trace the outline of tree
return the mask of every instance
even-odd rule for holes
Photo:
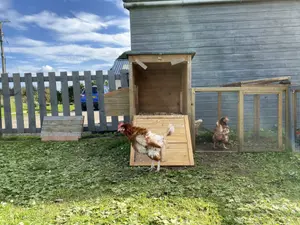
[[[69,100],[70,103],[74,103],[74,91],[73,86],[69,86],[68,88]]]
[[[61,91],[57,91],[57,100],[60,105],[62,102],[62,95]]]

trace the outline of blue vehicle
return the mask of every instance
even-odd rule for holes
[[[92,92],[93,104],[94,110],[98,110],[99,109],[98,106],[98,95],[97,86],[93,85],[95,86],[92,86]],[[81,94],[81,99],[80,97],[81,102],[81,106],[83,111],[86,111],[87,110],[86,99],[86,94],[85,89],[84,89]],[[106,86],[104,86],[104,94],[108,92],[108,87]]]
[[[97,86],[92,86],[92,91],[93,105],[95,110],[98,110],[98,95]],[[84,89],[81,94],[81,106],[83,111],[86,111],[87,110],[86,99],[86,93],[85,89]]]

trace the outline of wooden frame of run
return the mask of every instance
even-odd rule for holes
[[[234,83],[234,85],[238,84],[242,85],[239,87],[231,87],[227,85],[222,87],[200,87],[191,89],[192,97],[192,121],[195,121],[195,94],[198,92],[218,92],[218,119],[221,115],[222,92],[238,92],[238,127],[239,151],[240,153],[243,149],[244,141],[244,95],[250,94],[254,94],[254,128],[255,136],[258,137],[259,135],[259,104],[259,96],[262,94],[276,94],[278,97],[278,149],[283,151],[282,133],[283,105],[282,101],[284,92],[286,98],[285,105],[285,109],[287,113],[285,113],[285,128],[286,132],[285,139],[286,147],[291,145],[288,132],[290,127],[289,120],[289,102],[288,100],[289,96],[288,92],[289,84],[270,85],[264,86],[259,84],[256,86],[247,84],[246,86],[241,86],[243,85],[239,81],[238,83]],[[196,150],[195,135],[194,125],[193,123],[191,129],[192,135],[192,139],[194,151]],[[277,80],[285,80],[287,79],[280,78]],[[272,78],[272,82],[274,82],[275,78]],[[262,80],[265,84],[266,79]]]
[[[290,114],[293,120],[292,119],[291,130],[292,150],[294,151],[298,151],[296,149],[295,142],[297,135],[297,115],[298,111],[297,109],[298,105],[297,101],[298,93],[300,93],[300,88],[298,85],[297,87],[293,87],[291,93],[292,103],[291,110],[291,114]]]

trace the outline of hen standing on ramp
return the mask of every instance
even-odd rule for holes
[[[166,137],[171,135],[173,134],[175,130],[174,126],[170,124],[165,134],[164,135],[160,135],[153,133],[149,130],[145,128],[141,127],[135,126],[129,123],[120,123],[118,126],[118,132],[122,133],[123,134],[128,138],[132,145],[135,151],[136,151],[142,154],[146,154],[152,161],[150,170],[154,169],[154,161],[157,161],[158,165],[157,166],[157,173],[160,169],[160,163],[163,159],[163,157],[162,156],[165,150],[167,142],[166,141]]]

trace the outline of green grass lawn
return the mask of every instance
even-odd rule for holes
[[[300,224],[300,156],[288,152],[284,153],[227,153],[195,155],[195,167],[178,169],[162,168],[160,173],[148,172],[146,168],[129,167],[129,145],[125,139],[113,138],[102,139],[98,138],[85,138],[78,142],[41,143],[38,138],[3,138],[0,142],[0,224],[61,224],[149,224],[153,225],[178,224],[206,224],[210,225],[227,224],[271,224]]]

